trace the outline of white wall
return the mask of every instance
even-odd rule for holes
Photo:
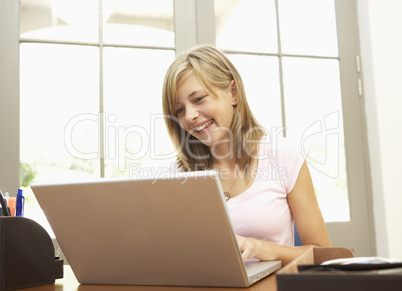
[[[374,217],[376,232],[377,254],[382,256],[402,259],[402,169],[402,39],[402,0],[357,0],[360,31],[364,94],[367,120],[369,151],[373,192]]]
[[[19,96],[19,72],[14,65],[19,63],[19,43],[18,38],[19,34],[18,19],[14,16],[18,14],[19,6],[19,1],[9,0],[0,0],[0,11],[2,11],[0,19],[0,191],[4,192],[9,192],[11,196],[15,196],[19,185]],[[1,49],[7,47],[7,50]]]

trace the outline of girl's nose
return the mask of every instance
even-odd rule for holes
[[[197,109],[191,106],[188,108],[186,108],[186,118],[187,122],[192,123],[196,120],[199,115],[199,113]]]

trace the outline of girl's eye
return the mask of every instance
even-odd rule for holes
[[[200,96],[202,97],[198,97],[194,99],[194,102],[197,103],[203,100],[206,96]]]
[[[176,112],[176,116],[180,114],[184,111],[184,108],[179,108]]]

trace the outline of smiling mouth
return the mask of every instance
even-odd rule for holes
[[[197,132],[200,132],[209,126],[213,123],[213,119],[211,119],[211,120],[198,127],[194,127],[193,130]]]

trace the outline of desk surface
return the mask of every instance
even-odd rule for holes
[[[277,291],[277,273],[288,274],[288,273],[293,274],[297,273],[297,265],[314,264],[319,264],[325,261],[340,258],[349,258],[354,256],[353,252],[350,249],[341,247],[332,247],[324,248],[317,247],[315,248],[311,247],[307,249],[298,257],[290,263],[273,274],[248,288],[208,288],[208,289],[201,287],[177,287],[155,286],[140,286],[106,285],[80,285],[75,277],[70,266],[64,266],[64,278],[56,280],[55,284],[52,284],[22,289],[19,290],[32,291],[55,291],[53,290],[62,291],[97,291],[118,290],[116,291],[127,290],[142,290],[146,291],[157,290],[179,290],[183,291],[190,290],[202,291],[209,290],[223,290],[228,291],[233,290],[252,290]]]
[[[100,291],[115,290],[117,291],[134,290],[132,291],[139,290],[149,291],[154,290],[177,290],[179,289],[183,291],[188,290],[195,291],[193,290],[205,291],[205,288],[193,287],[177,287],[155,286],[136,286],[104,285],[80,285],[75,277],[74,273],[72,272],[71,267],[66,265],[64,268],[64,275],[63,279],[57,279],[55,284],[46,285],[28,288],[21,289],[19,290],[34,291],[79,291]],[[223,290],[227,291],[234,290],[238,291],[241,290],[265,290],[270,291],[277,290],[276,279],[276,275],[272,274],[265,279],[253,285],[249,288],[244,289],[242,288],[208,288],[208,290]]]

